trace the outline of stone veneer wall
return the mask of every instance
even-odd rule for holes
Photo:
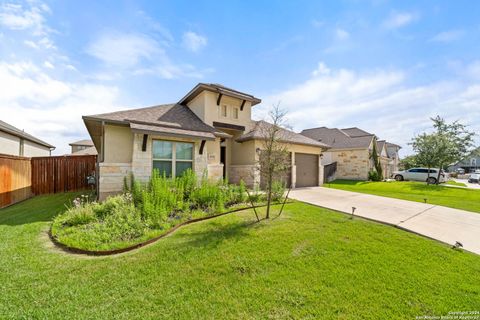
[[[122,192],[123,188],[124,177],[128,175],[131,170],[131,163],[99,163],[99,170],[100,173],[99,178],[99,200],[103,200],[107,197]]]
[[[255,165],[229,165],[229,183],[239,184],[242,179],[247,186],[252,188],[256,186],[259,186],[260,182],[260,171],[255,169]]]
[[[368,180],[368,173],[371,167],[371,163],[368,150],[345,150],[343,151],[332,151],[332,160],[337,162],[337,170],[335,175],[337,179]]]

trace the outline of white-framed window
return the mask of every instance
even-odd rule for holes
[[[476,166],[476,158],[472,158],[471,161],[471,166]]]
[[[153,140],[152,147],[153,169],[159,170],[160,175],[164,175],[167,177],[180,177],[187,169],[193,169],[193,159],[194,147],[193,143],[161,140]]]
[[[234,109],[233,107],[233,115],[232,113],[233,119],[238,119],[239,115],[239,109],[235,107]]]

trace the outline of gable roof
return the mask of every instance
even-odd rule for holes
[[[279,136],[279,141],[287,143],[306,145],[314,146],[318,147],[329,148],[327,144],[314,140],[302,135],[286,129],[280,127]],[[252,129],[248,132],[242,135],[235,140],[238,142],[242,142],[252,140],[260,140],[264,139],[264,132],[270,127],[274,125],[263,120],[261,121],[254,121],[254,125]]]
[[[351,127],[353,128],[348,128],[340,129],[349,136],[352,137],[369,136],[374,135],[370,133],[358,128],[359,127]]]
[[[178,102],[180,104],[186,104],[194,99],[200,93],[205,90],[218,93],[227,96],[233,97],[242,100],[250,101],[253,106],[260,103],[261,99],[257,98],[252,95],[230,88],[224,86],[219,84],[209,83],[199,83]]]
[[[1,120],[0,121],[0,131],[3,131],[10,134],[38,144],[55,150],[55,146],[52,145],[29,134],[24,131],[17,128]]]
[[[377,140],[376,145],[377,143],[377,152],[380,156],[381,152],[385,146],[386,142],[385,140]]]
[[[375,136],[357,128],[340,129],[336,128],[319,127],[319,128],[304,129],[301,134],[314,140],[331,146],[331,150],[338,149],[355,149],[368,148]],[[351,137],[348,133],[355,135]]]
[[[77,151],[71,154],[74,155],[97,155],[98,153],[95,147],[92,144],[92,146],[82,150]]]
[[[85,140],[81,140],[74,142],[73,142],[68,145],[73,146],[92,146],[94,145],[92,140],[84,139]]]
[[[186,106],[178,104],[167,104],[137,109],[119,111],[110,113],[87,116],[83,116],[83,119],[87,121],[89,120],[104,121],[113,123],[129,125],[133,130],[145,132],[156,132],[164,134],[197,136],[212,139],[216,129],[206,124]]]

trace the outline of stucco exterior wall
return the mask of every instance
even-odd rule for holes
[[[105,132],[104,149],[104,163],[128,163],[132,162],[133,142],[133,134],[130,128],[125,126],[105,125],[104,132]]]
[[[50,148],[35,143],[27,140],[24,140],[24,149],[23,156],[28,157],[41,157],[50,156]]]
[[[20,138],[14,136],[2,131],[0,131],[0,153],[3,154],[19,156],[20,148]]]
[[[325,154],[330,153],[329,158],[330,156],[333,162],[337,162],[337,166],[336,179],[368,180],[368,173],[371,168],[371,163],[368,150],[364,149],[360,149],[358,150],[327,151]]]
[[[23,154],[20,154],[20,145],[22,139],[18,137],[2,131],[0,131],[0,153],[9,155],[31,157],[37,157],[50,156],[50,148],[47,147],[28,140],[23,139]]]

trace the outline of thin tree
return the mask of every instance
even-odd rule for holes
[[[286,143],[285,142],[288,131],[282,128],[286,126],[285,120],[286,112],[280,108],[278,104],[276,104],[269,113],[270,123],[263,121],[259,121],[257,124],[259,128],[263,145],[259,155],[259,159],[257,164],[257,168],[260,172],[261,179],[265,182],[265,188],[267,200],[266,215],[266,219],[269,219],[272,199],[273,184],[276,182],[280,182],[290,167],[291,163]]]

